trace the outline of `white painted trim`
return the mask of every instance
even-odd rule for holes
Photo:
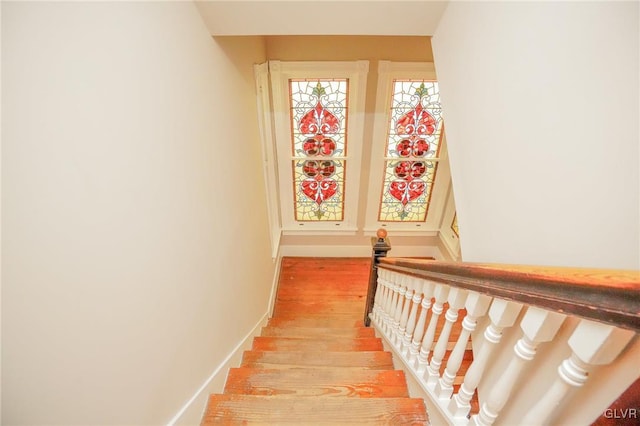
[[[440,226],[439,238],[443,247],[445,249],[450,260],[457,261],[461,259],[459,236],[456,235],[451,227],[452,222],[456,212],[455,204],[452,185],[450,184],[446,198],[446,202]]]
[[[278,247],[278,254],[276,259],[276,263],[273,276],[270,295],[267,315],[270,317],[273,313],[274,308],[277,295],[278,286],[281,266],[282,256],[280,253],[280,247]]]
[[[439,231],[436,229],[428,229],[421,227],[417,227],[414,229],[405,229],[401,230],[391,229],[392,236],[400,236],[423,237],[434,237],[438,235]],[[375,236],[378,229],[385,229],[389,230],[387,226],[382,225],[380,228],[373,229],[373,228],[364,228],[364,234],[368,236]]]
[[[436,260],[441,261],[451,261],[452,259],[447,258],[443,253],[443,251],[439,248],[441,247],[436,247],[438,255],[436,256],[434,256]]]
[[[256,86],[256,98],[258,113],[258,125],[260,133],[262,157],[268,220],[270,232],[271,248],[272,259],[276,260],[281,234],[280,211],[278,202],[277,167],[274,148],[274,142],[273,127],[271,118],[269,78],[269,70],[268,63],[254,65],[254,75]]]
[[[283,245],[281,248],[281,256],[288,256],[311,257],[370,257],[372,254],[372,248],[370,244],[368,245],[329,245],[325,246],[309,245]],[[436,246],[393,246],[389,256],[396,257],[432,257],[436,258],[441,253]]]
[[[348,163],[348,178],[344,183],[344,215],[342,221],[312,222],[315,229],[333,230],[336,225],[349,229],[357,229],[359,180],[360,174],[365,117],[364,108],[366,92],[367,75],[369,64],[367,60],[353,61],[296,61],[286,62],[273,60],[268,62],[271,79],[274,142],[277,161],[281,224],[283,229],[290,231],[297,230],[300,222],[295,219],[294,204],[294,187],[292,183],[291,130],[291,122],[289,102],[289,79],[304,78],[347,78],[349,82],[347,133],[348,137],[348,147],[345,158]]]
[[[234,357],[238,356],[252,344],[253,338],[261,333],[261,329],[265,326],[269,317],[269,313],[267,311],[254,327],[240,342],[219,365],[215,368],[213,372],[205,381],[195,393],[175,415],[172,419],[167,422],[167,426],[173,426],[177,424],[181,418],[191,407],[197,399],[199,399],[209,386],[212,381],[222,372],[226,375],[226,373],[232,366]],[[201,419],[206,409],[206,404],[204,404],[199,419]]]
[[[312,226],[310,227],[302,227],[299,229],[287,229],[283,230],[283,235],[294,235],[317,236],[352,235],[356,235],[358,229],[354,228],[328,229],[324,228],[316,228]]]
[[[445,235],[443,232],[439,232],[438,237],[442,243],[442,244],[445,248],[449,257],[453,260],[459,260],[459,255],[451,244],[448,238],[447,239]]]

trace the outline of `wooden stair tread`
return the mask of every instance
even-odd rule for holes
[[[348,368],[393,369],[393,364],[391,352],[381,351],[333,352],[325,352],[277,351],[248,351],[243,354],[242,366],[252,367],[277,368],[300,367],[328,368],[339,367]]]
[[[322,336],[359,338],[366,337],[375,337],[375,333],[374,329],[365,327],[346,327],[342,328],[330,327],[284,327],[268,326],[262,328],[261,336],[266,337],[290,337],[313,338],[322,337]]]
[[[333,315],[341,313],[348,314],[364,309],[364,299],[352,302],[346,301],[323,301],[319,300],[311,301],[302,301],[298,300],[292,301],[282,301],[276,302],[274,310],[276,316],[285,313],[298,313],[304,316],[311,314]]]
[[[404,372],[399,370],[344,369],[339,368],[325,369],[304,368],[278,369],[261,369],[243,367],[230,369],[224,393],[255,395],[278,395],[308,397],[357,397],[361,398],[409,397]]]
[[[263,337],[259,336],[254,338],[252,349],[265,351],[272,350],[284,350],[315,351],[319,352],[332,351],[368,351],[383,350],[382,341],[378,338],[373,338],[369,337],[363,338],[356,338],[328,337],[312,339],[293,337]]]
[[[304,320],[327,321],[331,322],[331,320],[359,320],[359,323],[355,324],[350,321],[347,326],[363,326],[362,315],[358,315],[358,312],[353,311],[351,312],[339,312],[331,313],[323,312],[313,313],[308,311],[304,312],[292,311],[281,311],[271,319],[274,320],[282,318],[284,320],[289,319]],[[341,327],[342,325],[337,326]]]
[[[224,424],[237,424],[260,425],[279,423],[287,423],[299,425],[310,424],[334,424],[409,425],[428,425],[424,400],[411,398],[297,398],[226,394],[211,396],[201,425]]]
[[[296,288],[290,287],[285,291],[280,291],[276,298],[276,303],[294,302],[313,303],[322,300],[346,302],[353,303],[362,303],[366,296],[361,293],[358,289],[343,289],[336,295],[338,289],[323,287],[312,287],[305,286]]]
[[[273,315],[258,337],[254,338],[251,350],[244,352],[241,367],[229,370],[223,395],[212,395],[202,421],[203,425],[226,424],[271,425],[275,424],[318,425],[355,424],[384,425],[427,425],[428,419],[423,399],[409,398],[405,373],[394,368],[392,354],[384,350],[382,340],[376,336],[373,328],[363,327],[363,314],[371,262],[371,258],[299,258],[283,257]],[[452,335],[460,332],[454,329]],[[455,389],[459,386],[456,378]]]
[[[363,322],[362,315],[349,314],[347,315],[323,315],[302,317],[298,314],[285,314],[281,313],[278,317],[274,317],[268,320],[268,326],[287,327],[287,326],[304,327],[333,327],[337,328],[352,327],[359,327],[363,326]]]

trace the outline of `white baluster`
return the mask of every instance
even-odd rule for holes
[[[383,277],[384,270],[380,269],[377,269],[378,272],[377,281],[376,293],[374,299],[374,303],[371,314],[371,318],[374,323],[379,324],[380,313],[382,300],[384,299],[384,291],[385,289]]]
[[[415,290],[414,285],[415,280],[410,276],[405,276],[403,281],[406,287],[404,298],[405,298],[400,317],[398,332],[395,338],[394,344],[399,351],[401,346],[406,330],[413,294]]]
[[[457,341],[455,346],[448,359],[446,369],[442,377],[436,387],[436,394],[439,399],[449,399],[453,391],[453,383],[457,373],[461,366],[466,349],[471,333],[475,330],[478,318],[486,314],[491,302],[491,297],[474,292],[470,292],[465,303],[465,308],[467,313],[462,323],[462,331]]]
[[[499,299],[494,299],[489,310],[489,317],[491,322],[486,328],[484,334],[484,342],[481,343],[478,353],[474,355],[474,359],[471,365],[465,374],[464,381],[457,394],[451,399],[448,409],[454,418],[465,419],[469,413],[471,408],[470,402],[476,389],[479,384],[491,355],[502,337],[502,330],[507,327],[511,327],[515,322],[522,307],[522,304]]]
[[[385,314],[383,331],[385,335],[389,336],[392,329],[393,317],[395,311],[395,307],[397,300],[399,286],[396,281],[396,277],[394,273],[389,273],[390,295],[387,305],[385,308]]]
[[[428,356],[431,350],[435,336],[437,324],[440,316],[443,311],[443,306],[446,300],[450,287],[442,284],[437,284],[434,292],[435,298],[435,302],[431,310],[431,317],[421,345],[420,352],[417,358],[417,362],[416,369],[419,376],[422,376],[426,369],[428,364]]]
[[[390,285],[388,279],[388,271],[384,269],[378,269],[378,283],[381,290],[381,294],[379,302],[377,309],[374,307],[376,321],[380,330],[382,330],[386,316],[386,307],[388,303],[390,296]]]
[[[440,368],[445,355],[453,325],[457,320],[459,315],[459,311],[464,305],[468,292],[458,288],[452,288],[448,296],[449,308],[445,315],[445,323],[441,331],[433,352],[432,358],[426,371],[425,379],[427,380],[427,386],[434,389],[440,377]]]
[[[512,390],[526,363],[532,360],[535,356],[537,347],[540,343],[552,340],[557,332],[565,317],[564,315],[536,308],[530,307],[527,311],[521,323],[521,327],[524,333],[522,338],[518,340],[514,347],[515,356],[512,357],[508,365],[492,389],[486,402],[482,406],[479,414],[472,417],[472,424],[479,426],[489,426],[493,424],[511,395]]]
[[[417,366],[418,359],[418,355],[423,336],[425,331],[427,314],[431,306],[435,286],[434,282],[424,281],[422,289],[422,297],[421,308],[417,325],[414,330],[414,334],[412,338],[411,346],[409,350],[409,365]]]
[[[415,278],[411,278],[412,282],[412,287],[414,290],[414,294],[411,300],[409,317],[408,317],[401,347],[401,355],[406,359],[411,345],[411,341],[416,325],[417,315],[423,295],[421,291],[423,284],[422,280]]]
[[[389,314],[388,308],[391,302],[392,295],[393,291],[393,284],[390,279],[390,271],[384,270],[383,280],[384,288],[384,296],[381,302],[380,316],[380,320],[381,330],[383,329],[388,320]]]
[[[400,319],[404,302],[404,296],[406,293],[407,289],[405,285],[405,280],[406,276],[397,274],[396,277],[396,281],[398,285],[396,302],[395,304],[395,308],[392,307],[393,316],[392,327],[390,334],[390,339],[391,343],[395,345],[396,340],[398,336],[399,332]]]
[[[543,425],[552,424],[558,408],[571,392],[585,383],[588,378],[588,372],[591,366],[608,364],[615,360],[619,353],[624,349],[635,334],[633,331],[621,329],[613,326],[582,320],[569,339],[568,343],[572,350],[571,356],[564,360],[558,368],[558,376],[551,386],[534,405],[524,418],[523,424],[530,424]]]

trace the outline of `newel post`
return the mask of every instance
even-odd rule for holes
[[[369,315],[372,311],[374,303],[377,288],[379,259],[386,256],[387,252],[392,249],[387,238],[387,231],[384,229],[378,229],[376,233],[377,237],[371,237],[372,247],[372,256],[371,267],[364,317],[364,323],[366,327],[370,326],[370,320]]]

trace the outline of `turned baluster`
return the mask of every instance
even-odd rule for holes
[[[471,333],[475,330],[478,318],[486,314],[491,302],[491,297],[474,292],[470,292],[465,303],[466,315],[462,322],[462,331],[457,341],[455,346],[448,359],[446,369],[436,388],[436,394],[439,399],[449,399],[453,391],[453,383],[457,373],[461,366],[466,349]]]
[[[395,338],[394,342],[393,342],[397,349],[401,349],[402,342],[406,331],[409,314],[411,308],[413,295],[415,290],[414,286],[415,280],[410,276],[405,276],[404,281],[406,288],[404,296],[404,301],[400,317],[399,326],[397,333],[394,337]]]
[[[379,290],[376,295],[376,301],[374,305],[374,319],[380,328],[382,327],[386,313],[385,311],[385,307],[387,303],[390,296],[389,291],[389,283],[387,279],[388,271],[383,269],[378,269],[378,282]]]
[[[412,286],[414,289],[414,293],[410,303],[410,310],[401,346],[401,355],[406,359],[411,345],[411,341],[415,328],[416,328],[417,312],[419,310],[423,295],[421,290],[423,287],[423,280],[416,278],[412,278]]]
[[[474,359],[471,365],[465,374],[464,381],[458,392],[451,400],[448,408],[450,413],[456,418],[466,418],[469,413],[471,408],[470,401],[484,374],[486,366],[494,350],[502,337],[502,332],[504,328],[513,326],[522,308],[522,304],[499,299],[494,299],[489,309],[489,317],[491,322],[486,328],[484,334],[484,342],[480,343],[480,348],[477,354],[474,354]]]
[[[562,362],[558,368],[558,376],[550,387],[534,405],[523,419],[523,424],[547,425],[553,423],[556,410],[572,391],[581,386],[587,381],[591,366],[608,364],[615,360],[620,353],[624,349],[635,334],[633,331],[621,329],[616,327],[586,320],[582,320],[569,338],[568,343],[572,350],[572,354]]]
[[[541,342],[552,341],[565,318],[565,315],[536,308],[530,307],[522,320],[521,325],[523,332],[523,337],[518,340],[514,347],[514,354],[506,368],[490,392],[487,400],[483,403],[479,414],[473,416],[471,424],[478,426],[489,426],[493,424],[511,395],[514,385],[528,362],[534,359],[537,347]]]
[[[393,315],[392,330],[391,328],[390,339],[391,343],[395,346],[395,344],[399,335],[400,320],[402,313],[403,306],[406,292],[407,292],[406,281],[408,277],[404,275],[396,274],[395,278],[397,282],[399,287],[398,287],[396,303]]]
[[[370,315],[371,320],[377,323],[378,318],[378,314],[380,307],[380,302],[383,298],[384,288],[383,281],[379,270],[376,277],[377,282],[376,287],[376,291],[374,296],[374,300]]]
[[[422,288],[422,299],[418,321],[416,325],[409,350],[409,365],[417,366],[418,356],[423,336],[425,331],[427,314],[431,308],[432,300],[435,288],[435,284],[424,280]]]
[[[378,271],[376,279],[377,279],[376,292],[374,298],[374,302],[371,314],[371,320],[375,323],[379,323],[381,304],[384,299],[385,286],[384,285],[384,280],[382,276],[382,271]]]
[[[457,320],[459,315],[459,311],[464,305],[468,292],[458,288],[452,288],[448,296],[449,308],[445,315],[445,322],[439,336],[433,352],[432,358],[426,371],[427,386],[433,389],[436,385],[440,376],[440,367],[444,358],[449,341],[449,339],[453,325]]]
[[[393,317],[394,312],[397,299],[399,286],[395,280],[394,275],[390,272],[388,273],[389,291],[389,295],[385,309],[385,314],[383,327],[383,331],[385,335],[389,335],[392,327]]]
[[[420,377],[426,370],[428,363],[428,358],[435,336],[437,324],[440,316],[443,311],[443,306],[445,302],[449,291],[449,287],[441,284],[437,284],[434,292],[435,298],[435,302],[431,310],[431,317],[421,345],[420,351],[417,359],[416,370]]]

